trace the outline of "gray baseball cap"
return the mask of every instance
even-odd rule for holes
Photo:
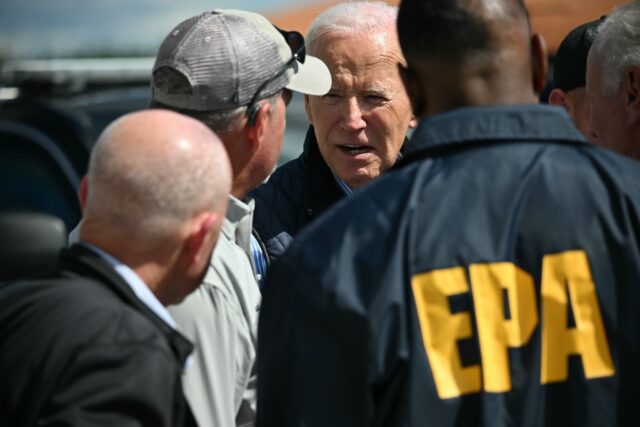
[[[236,10],[213,10],[188,19],[179,24],[169,33],[160,46],[154,67],[151,85],[153,99],[166,105],[189,110],[203,111],[226,110],[244,106],[272,95],[284,88],[310,95],[324,95],[331,88],[331,76],[325,64],[317,58],[305,54],[303,37],[298,33],[279,30],[264,17],[255,13]],[[169,89],[161,89],[154,84],[156,72],[165,66],[180,73],[190,84],[190,93],[171,94]]]

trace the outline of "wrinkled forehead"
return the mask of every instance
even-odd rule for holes
[[[358,43],[366,43],[377,47],[378,49],[386,51],[392,51],[402,56],[398,37],[395,25],[384,28],[378,28],[375,30],[352,29],[348,27],[342,27],[324,30],[318,33],[313,40],[310,40],[307,49],[309,53],[315,56],[320,56],[328,50],[334,47],[343,48],[351,48]]]
[[[391,68],[395,70],[399,62],[404,62],[395,31],[381,31],[377,32],[333,32],[323,34],[315,39],[315,55],[324,61],[333,74],[338,67],[345,67],[353,70],[365,68]]]

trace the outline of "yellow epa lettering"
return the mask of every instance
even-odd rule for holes
[[[412,288],[424,344],[438,394],[444,399],[482,391],[499,393],[511,390],[508,349],[526,346],[539,322],[534,282],[530,274],[509,262],[470,264],[469,269],[470,287],[463,267],[441,269],[416,275],[412,279]],[[543,256],[541,286],[542,331],[540,380],[542,384],[565,381],[568,377],[568,356],[580,355],[586,379],[590,379],[615,375],[615,370],[586,253],[582,249]],[[463,366],[457,347],[457,340],[473,337],[473,328],[470,313],[452,313],[449,307],[448,297],[470,291],[472,293],[482,365]],[[506,293],[511,318],[506,318],[503,312],[503,289]],[[568,326],[568,303],[574,313],[575,327]]]

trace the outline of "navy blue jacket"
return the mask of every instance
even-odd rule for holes
[[[542,104],[463,109],[425,119],[420,125],[401,164],[361,192],[344,201],[300,233],[287,252],[272,265],[265,290],[259,327],[259,341],[268,345],[262,347],[258,365],[258,426],[593,426],[636,425],[637,387],[640,377],[640,163],[585,142],[562,110]]]
[[[339,189],[331,171],[320,153],[313,128],[310,126],[305,137],[303,152],[299,157],[279,167],[270,177],[268,181],[252,191],[250,195],[255,201],[255,209],[253,219],[253,228],[264,245],[270,260],[275,259],[282,254],[298,231],[339,200],[344,197],[344,193]]]
[[[303,152],[299,157],[279,167],[270,177],[268,181],[255,189],[249,194],[255,201],[253,224],[254,233],[263,244],[270,262],[282,254],[300,230],[344,197],[345,193],[339,188],[329,167],[320,153],[313,126],[310,126],[305,137]],[[406,139],[400,152],[404,153],[407,141]]]

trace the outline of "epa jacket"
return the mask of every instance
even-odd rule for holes
[[[612,426],[637,424],[637,390],[640,374],[640,164],[584,141],[561,108],[538,105],[520,105],[462,109],[425,119],[414,134],[408,153],[399,166],[306,228],[274,264],[267,278],[259,327],[259,342],[268,342],[259,357],[258,426]]]

